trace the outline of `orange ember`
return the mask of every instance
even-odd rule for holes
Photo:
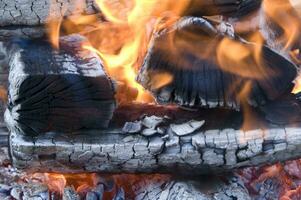
[[[134,185],[136,184],[140,186],[145,184],[146,180],[159,182],[163,181],[164,182],[170,180],[171,176],[162,174],[154,174],[150,175],[146,174],[136,175],[127,174],[109,175],[105,175],[93,173],[71,174],[42,173],[36,173],[28,176],[28,180],[36,181],[40,183],[44,184],[49,188],[50,192],[58,193],[62,196],[64,192],[64,189],[68,186],[73,188],[81,197],[86,195],[88,191],[93,191],[97,186],[103,185],[104,187],[103,199],[112,199],[117,192],[119,188],[123,188],[125,192],[126,197],[130,199],[134,199],[136,195],[134,189],[135,189]]]

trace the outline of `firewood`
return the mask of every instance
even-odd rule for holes
[[[120,126],[116,125],[109,129],[101,130],[88,130],[77,131],[72,134],[63,134],[51,132],[33,138],[12,132],[10,138],[10,146],[14,166],[18,168],[43,172],[56,172],[63,173],[86,172],[123,173],[171,173],[191,175],[222,172],[228,171],[240,167],[265,165],[301,157],[300,124],[291,124],[279,125],[268,123],[261,115],[254,119],[254,124],[250,125],[249,129],[241,130],[241,115],[236,112],[204,110],[189,115],[178,109],[170,108],[165,110],[161,116],[167,115],[171,118],[168,124],[158,125],[166,128],[165,134],[159,133],[145,136],[141,133],[148,127],[143,127],[139,133],[125,133]],[[171,128],[171,124],[178,124],[189,123],[192,119],[206,121],[202,127],[185,136],[179,136]],[[147,109],[154,112],[162,112],[162,106],[141,105],[141,113],[145,112],[149,117]],[[122,108],[130,116],[135,115],[136,108],[130,106]],[[119,119],[125,116],[116,114],[122,112],[117,109],[114,117]],[[199,113],[199,116],[190,117]]]
[[[14,42],[10,45],[10,55],[9,89],[8,108],[5,114],[5,119],[8,126],[12,131],[27,135],[36,135],[48,131],[61,131],[68,132],[84,128],[107,128],[115,108],[115,104],[113,83],[103,69],[102,62],[97,55],[87,50],[82,49],[82,45],[87,41],[82,37],[78,35],[72,35],[60,38],[60,50],[55,50],[48,41],[38,40],[22,40]]]
[[[0,41],[6,41],[10,39],[19,38],[28,38],[26,39],[40,38],[44,37],[46,35],[46,31],[45,27],[39,26],[9,26],[5,27],[0,27]]]
[[[85,14],[83,13],[92,14],[98,12],[98,10],[94,0],[66,1],[61,1],[45,0],[43,1],[27,0],[20,2],[16,0],[0,0],[0,26],[21,25],[42,25],[50,21],[55,20],[68,16],[78,14]]]
[[[192,106],[221,107],[239,109],[242,102],[245,102],[253,106],[259,106],[263,105],[268,101],[275,100],[281,95],[290,93],[293,86],[293,81],[297,74],[296,66],[287,59],[265,46],[261,46],[243,41],[228,30],[224,30],[222,25],[216,25],[203,18],[188,17],[180,19],[174,26],[156,32],[154,36],[142,67],[141,68],[137,79],[140,84],[144,86],[147,90],[151,91],[159,103],[176,103],[180,105],[194,107]],[[164,85],[159,87],[156,86],[154,77],[161,74],[170,74],[172,80]],[[223,55],[228,51],[236,53],[233,57],[249,52],[245,58],[236,60]],[[233,46],[226,47],[224,45],[223,50],[218,50],[225,41]],[[260,55],[254,55],[260,50]]]

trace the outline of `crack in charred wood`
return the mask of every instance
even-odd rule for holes
[[[27,134],[32,134],[36,135],[48,130],[65,131],[77,130],[83,128],[102,127],[107,127],[112,116],[115,108],[114,90],[112,81],[103,70],[102,61],[93,53],[80,48],[85,39],[77,34],[60,38],[61,50],[54,50],[49,43],[45,41],[21,40],[9,45],[10,52],[9,61],[10,65],[9,86],[9,106],[5,115],[7,121],[8,127],[12,130]]]
[[[33,144],[33,139],[29,137],[16,134],[12,131],[11,142],[11,146],[13,158],[13,162],[16,167],[31,170],[34,165],[34,170],[41,171],[66,172],[84,172],[82,170],[114,173],[123,172],[139,173],[148,172],[162,172],[196,174],[202,174],[215,171],[219,172],[245,166],[268,164],[300,157],[301,153],[298,149],[300,149],[301,143],[300,128],[294,127],[286,127],[284,128],[273,128],[264,130],[238,131],[229,129],[200,131],[185,137],[178,137],[174,134],[170,134],[169,138],[165,143],[159,136],[145,137],[138,134],[131,135],[132,139],[124,142],[124,139],[130,136],[115,131],[104,133],[100,134],[96,131],[92,134],[84,133],[73,135],[67,135],[63,138],[57,134],[50,133],[43,136],[38,136],[37,140]],[[39,156],[48,157],[47,164],[40,164]]]

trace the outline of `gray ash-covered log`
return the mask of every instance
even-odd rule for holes
[[[103,69],[102,60],[95,54],[81,47],[87,42],[84,38],[78,35],[72,35],[60,38],[60,50],[55,50],[48,41],[38,40],[18,40],[11,43],[8,48],[10,71],[9,75],[8,108],[5,114],[6,123],[12,132],[29,135],[35,135],[50,131],[61,131],[68,132],[84,128],[103,128],[107,127],[115,109],[115,104],[113,83]]]
[[[6,41],[12,38],[26,38],[28,39],[41,38],[45,36],[47,32],[47,30],[45,27],[39,26],[9,26],[5,27],[1,27],[0,30],[0,41]]]
[[[297,73],[296,66],[287,59],[265,46],[246,42],[241,39],[234,34],[229,26],[223,23],[217,24],[204,18],[186,17],[181,19],[173,26],[156,32],[153,38],[144,62],[137,79],[147,90],[151,91],[160,103],[168,103],[173,102],[185,106],[194,106],[225,107],[238,109],[244,102],[254,106],[259,106],[263,105],[268,101],[273,101],[285,94],[289,94],[293,86],[293,81],[296,77]],[[171,81],[163,85],[157,84],[156,77],[163,75],[169,75]]]
[[[42,25],[48,22],[53,20],[57,20],[63,17],[78,14],[85,14],[83,13],[92,14],[98,12],[98,10],[94,0],[82,0],[74,2],[75,1],[66,1],[44,0],[25,0],[21,1],[13,0],[0,0],[0,16],[1,14],[0,22],[0,26],[21,25]]]
[[[95,130],[79,131],[72,134],[63,134],[51,132],[33,138],[12,132],[10,140],[10,148],[14,166],[18,168],[43,172],[58,172],[62,173],[87,172],[124,173],[149,173],[153,172],[185,174],[191,175],[227,171],[246,166],[265,165],[292,159],[300,158],[301,154],[300,124],[291,124],[281,125],[271,124],[260,117],[253,121],[252,128],[246,131],[240,130],[242,123],[240,113],[217,110],[203,110],[192,115],[173,107],[151,106],[141,105],[140,109],[134,106],[124,107],[124,111],[116,110],[114,118],[124,120],[124,113],[130,116],[139,110],[148,116],[140,119],[142,124],[133,134],[129,129],[114,128],[103,130]],[[150,134],[144,135],[144,130],[155,130]],[[155,112],[162,114],[156,117],[150,116]],[[185,134],[179,134],[178,130],[185,130]],[[218,115],[220,120],[215,120]],[[162,121],[158,123],[161,116]]]

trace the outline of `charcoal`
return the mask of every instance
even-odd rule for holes
[[[159,127],[156,129],[157,133],[158,133],[162,135],[164,135],[166,132],[166,128],[164,127]]]
[[[148,129],[144,129],[141,133],[142,135],[147,136],[151,136],[156,134],[157,132],[157,130],[149,128]]]
[[[142,129],[142,125],[141,121],[137,121],[135,122],[126,122],[122,130],[125,133],[137,133],[141,131]]]
[[[285,94],[289,94],[293,87],[293,81],[296,77],[297,73],[297,67],[287,59],[264,45],[262,46],[244,41],[237,36],[232,37],[219,31],[216,25],[205,18],[186,17],[179,20],[176,24],[155,33],[143,64],[138,74],[137,81],[146,89],[151,92],[158,102],[162,104],[175,103],[182,106],[193,107],[224,107],[239,110],[242,104],[247,104],[255,107],[266,104],[267,101],[272,101]],[[228,47],[231,52],[239,55],[242,53],[241,48],[248,52],[247,56],[242,59],[237,61],[236,60],[222,55],[228,50],[216,51],[226,41],[233,45]],[[163,86],[157,87],[152,79],[158,74],[168,74],[172,77],[172,81]],[[261,54],[257,57],[256,50],[260,49]]]
[[[80,129],[89,128],[107,128],[113,115],[116,106],[115,101],[113,83],[106,73],[103,68],[102,62],[97,55],[87,50],[82,49],[82,44],[87,42],[85,38],[79,35],[71,35],[60,38],[60,50],[55,50],[48,41],[38,40],[27,40],[23,39],[13,42],[10,46],[10,57],[9,62],[10,66],[9,83],[9,92],[8,108],[5,114],[5,119],[10,130],[14,131],[27,135],[36,135],[51,131],[66,132],[72,132]]]
[[[149,116],[151,117],[146,116],[142,121],[142,124],[146,127],[152,129],[158,128],[157,127],[157,126],[164,122],[164,118],[155,116]]]
[[[205,123],[205,121],[195,121],[193,120],[186,123],[180,124],[171,124],[170,127],[173,132],[177,135],[180,136],[184,136],[192,133],[201,128]]]

